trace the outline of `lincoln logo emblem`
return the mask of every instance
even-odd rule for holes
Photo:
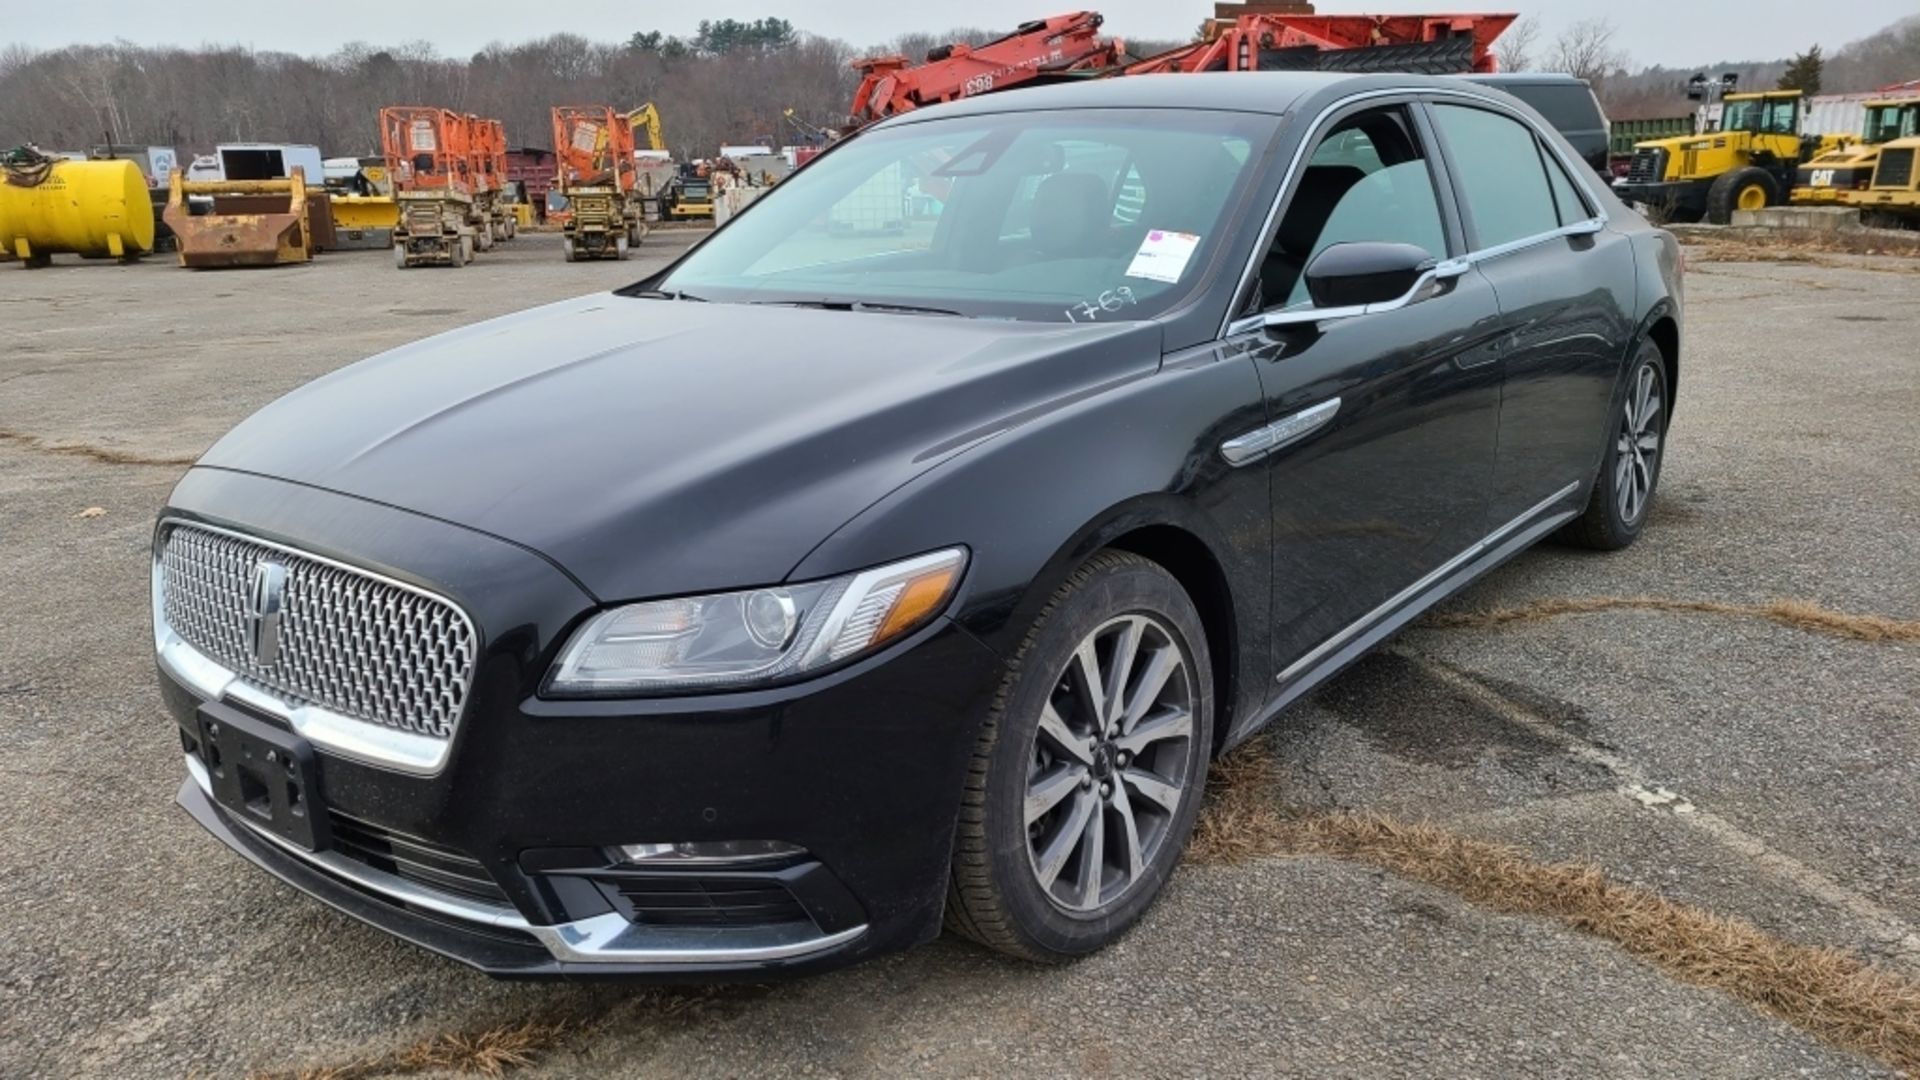
[[[262,561],[254,567],[246,604],[246,626],[248,646],[257,664],[262,667],[269,667],[275,662],[279,654],[287,575],[287,567],[280,562]]]

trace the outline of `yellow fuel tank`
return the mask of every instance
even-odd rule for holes
[[[88,256],[123,258],[151,252],[154,243],[155,221],[150,193],[137,166],[132,161],[61,161],[55,162],[46,178],[35,186],[22,186],[0,178],[0,246],[32,267],[42,265],[55,253],[74,253]]]

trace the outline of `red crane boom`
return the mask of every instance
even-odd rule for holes
[[[1207,39],[1125,66],[1123,74],[1178,73],[1265,70],[1382,71],[1432,74],[1491,73],[1495,68],[1492,42],[1516,20],[1516,14],[1320,15],[1309,13],[1256,13],[1212,22]]]
[[[899,54],[855,60],[853,66],[863,77],[854,100],[853,115],[862,124],[920,107],[1007,88],[1070,72],[1102,72],[1119,67],[1125,56],[1123,43],[1099,38],[1098,31],[1104,20],[1100,13],[1081,11],[1026,23],[1012,33],[976,47],[955,43],[932,51],[924,64],[915,64]]]

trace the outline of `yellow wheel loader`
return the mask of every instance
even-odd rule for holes
[[[1916,168],[1916,157],[1920,157],[1920,134],[1888,141],[1881,146],[1870,184],[1865,190],[1855,190],[1842,193],[1843,205],[1860,208],[1867,224],[1920,228],[1920,168]]]
[[[1833,206],[1848,204],[1848,194],[1870,188],[1882,148],[1891,142],[1920,135],[1920,99],[1888,100],[1867,102],[1865,126],[1860,141],[1820,154],[1799,167],[1791,199],[1795,205]]]
[[[1673,221],[1694,222],[1704,218],[1716,224],[1728,224],[1735,210],[1756,210],[1786,202],[1800,163],[1842,142],[1840,138],[1802,137],[1802,92],[1795,90],[1726,95],[1719,130],[1700,135],[1637,143],[1627,178],[1613,189],[1623,200],[1639,204]]]

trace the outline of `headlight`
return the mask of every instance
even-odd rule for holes
[[[576,632],[563,651],[544,692],[552,696],[615,696],[740,688],[795,678],[865,654],[922,626],[943,608],[958,584],[967,559],[966,550],[955,547],[832,580],[628,605],[598,614]]]

